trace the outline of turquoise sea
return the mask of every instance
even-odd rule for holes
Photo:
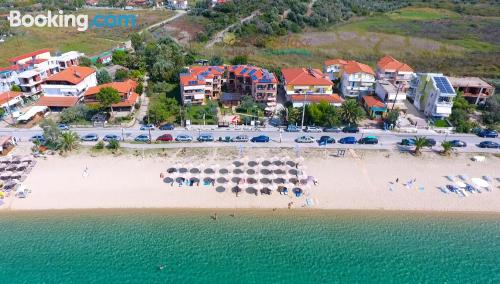
[[[217,221],[210,218],[214,211],[150,210],[135,210],[109,211],[0,212],[0,283],[340,283],[500,283],[500,215],[402,213],[398,212],[314,211],[217,211]]]

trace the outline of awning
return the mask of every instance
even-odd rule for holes
[[[25,113],[18,118],[18,121],[27,121],[29,120],[38,113],[45,112],[48,108],[45,106],[33,106]]]
[[[42,96],[39,100],[36,105],[38,106],[55,107],[71,107],[76,105],[76,104],[79,100],[79,98],[75,96]]]

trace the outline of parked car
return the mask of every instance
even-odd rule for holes
[[[192,141],[192,137],[188,135],[178,135],[175,139],[175,141],[182,142],[190,142]]]
[[[99,138],[97,134],[90,133],[92,134],[87,134],[81,137],[81,140],[84,141],[88,142],[91,141],[98,141]]]
[[[489,129],[486,129],[482,130],[476,134],[480,137],[487,138],[494,138],[498,137],[498,132],[494,130]]]
[[[232,142],[232,140],[230,136],[226,136],[224,137],[219,137],[218,140],[220,142]]]
[[[103,137],[103,141],[108,141],[115,140],[117,141],[121,140],[121,137],[117,135],[113,134],[108,134]]]
[[[359,132],[359,128],[357,126],[353,125],[349,126],[347,126],[342,129],[343,132],[346,133],[357,133]]]
[[[60,123],[62,124],[58,124],[58,128],[62,131],[65,131],[70,129],[70,127],[66,124]]]
[[[294,125],[288,125],[286,129],[287,132],[300,132],[300,128],[298,126]]]
[[[253,137],[251,140],[251,142],[264,143],[271,141],[269,137],[264,135],[260,135],[260,136]]]
[[[197,140],[200,142],[210,142],[214,141],[214,139],[212,135],[210,134],[202,134],[198,136]]]
[[[171,134],[164,134],[156,138],[157,141],[166,142],[170,142],[174,140]]]
[[[307,126],[305,130],[306,132],[313,133],[317,133],[322,132],[322,129],[318,127],[314,126]]]
[[[232,139],[231,141],[234,142],[248,142],[249,139],[247,135],[239,135],[233,138]]]
[[[342,130],[340,127],[326,127],[323,129],[323,133],[324,132],[339,133],[343,131]]]
[[[138,142],[148,142],[150,141],[149,136],[150,135],[142,134],[140,135],[138,135],[134,140]]]
[[[163,125],[162,125],[158,128],[161,130],[174,130],[174,125],[170,124],[165,124]]]
[[[452,147],[465,147],[467,146],[466,142],[459,140],[451,140],[450,142]]]
[[[347,137],[345,137],[341,138],[338,142],[341,144],[356,144],[357,142],[356,138],[351,136]]]
[[[500,144],[492,141],[483,141],[478,144],[478,147],[483,148],[500,148]]]
[[[414,146],[415,144],[415,139],[411,138],[404,138],[400,143],[400,145],[407,146]]]
[[[331,144],[335,143],[335,139],[333,137],[327,136],[321,136],[319,140],[318,139],[318,144],[322,145],[325,144]]]
[[[297,143],[313,143],[315,141],[313,137],[309,136],[302,136],[295,139],[296,144]]]
[[[144,125],[140,127],[140,130],[154,130],[155,128],[156,127],[152,124],[146,124],[148,125]]]
[[[436,145],[437,144],[436,140],[431,138],[427,138],[426,140],[427,142],[427,146],[432,147]]]
[[[374,136],[366,136],[366,137],[359,139],[358,143],[361,144],[378,144],[378,138]]]
[[[28,140],[32,142],[33,142],[37,141],[43,144],[43,142],[44,144],[46,140],[45,137],[41,134],[36,134],[38,135],[34,135]]]

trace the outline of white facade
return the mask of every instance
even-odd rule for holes
[[[88,88],[92,87],[97,86],[96,71],[83,79],[82,81],[75,85],[71,85],[69,84],[65,85],[59,84],[43,84],[41,85],[43,92],[45,96],[74,96],[81,97]]]
[[[186,0],[169,0],[168,2],[168,6],[177,9],[184,9],[184,10],[188,9],[188,1]]]
[[[339,79],[339,76],[342,71],[343,65],[341,64],[332,64],[324,66],[324,73],[326,73],[328,75],[329,79],[333,81],[334,80]]]
[[[412,90],[414,98],[414,104],[417,109],[424,112],[425,116],[436,118],[443,118],[448,117],[451,115],[453,104],[453,100],[456,96],[455,90],[451,86],[451,84],[447,78],[442,74],[425,73],[421,74],[417,74],[415,80],[412,84]]]
[[[344,72],[342,79],[342,94],[346,97],[357,98],[361,96],[367,95],[373,92],[373,88],[375,81],[375,76],[371,74],[367,73],[360,72],[351,74]]]
[[[375,86],[375,93],[380,99],[386,103],[400,103],[405,101],[406,99],[406,93],[402,91],[402,89],[400,86],[399,88],[390,82],[386,80],[378,80]]]
[[[70,51],[57,56],[53,57],[53,60],[55,60],[60,70],[64,70],[70,66],[74,66],[79,64],[79,58],[83,56],[84,56],[84,54],[76,51]]]
[[[0,93],[10,91],[14,85],[18,85],[19,83],[18,75],[17,71],[11,70],[3,70],[5,71],[0,71]]]

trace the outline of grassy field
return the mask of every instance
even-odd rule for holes
[[[252,63],[269,67],[306,66],[321,67],[325,59],[338,57],[359,60],[374,66],[379,58],[387,53],[406,62],[419,71],[438,71],[455,75],[474,75],[489,78],[500,78],[500,21],[500,17],[485,17],[460,15],[450,10],[429,8],[416,8],[412,7],[389,13],[362,18],[355,18],[326,30],[310,30],[300,33],[267,40],[263,49],[250,46],[243,40],[232,46],[226,46],[209,50],[193,45],[196,50],[206,57],[216,54],[228,58],[241,53],[248,55]]]
[[[123,42],[127,40],[130,34],[172,16],[174,12],[165,10],[139,10],[135,11],[113,10],[101,10],[94,9],[90,10],[82,10],[78,12],[88,14],[90,19],[97,14],[133,14],[137,15],[137,23],[136,28],[96,28],[90,29],[84,32],[79,32],[74,28],[12,28],[16,35],[12,37],[7,38],[5,42],[0,44],[0,66],[4,66],[8,64],[7,59],[21,54],[30,52],[39,49],[47,48],[53,51],[59,51],[63,52],[71,50],[78,50],[90,56],[119,45]]]

